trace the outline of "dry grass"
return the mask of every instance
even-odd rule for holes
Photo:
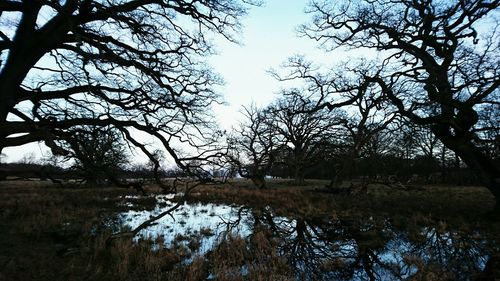
[[[279,180],[274,185],[272,180],[269,188],[264,190],[253,188],[247,180],[238,180],[234,182],[223,186],[201,186],[194,191],[189,200],[196,202],[212,202],[229,204],[246,205],[254,207],[270,206],[279,214],[313,215],[318,214],[331,215],[336,212],[347,213],[364,213],[386,215],[400,214],[406,216],[422,213],[424,215],[431,213],[442,216],[454,216],[458,213],[467,216],[474,217],[492,210],[495,202],[494,198],[486,188],[475,186],[429,186],[403,189],[379,184],[369,184],[366,193],[353,195],[328,193],[324,187],[325,181],[316,180],[305,186],[294,186],[283,180]]]
[[[251,238],[247,240],[237,236],[230,235],[220,242],[214,250],[210,253],[206,262],[206,266],[214,277],[218,280],[230,281],[235,280],[294,280],[292,273],[293,271],[287,264],[285,258],[277,254],[273,239],[267,236],[264,231],[258,231],[253,234]]]
[[[107,244],[109,236],[121,227],[113,219],[118,212],[130,209],[152,209],[156,202],[153,197],[125,198],[126,195],[137,195],[134,191],[110,188],[101,189],[57,188],[39,183],[5,183],[0,184],[0,280],[206,280],[209,276],[219,280],[296,280],[291,267],[287,264],[285,255],[278,254],[276,246],[280,242],[265,229],[256,231],[247,239],[230,235],[205,256],[196,255],[201,237],[213,235],[211,229],[203,229],[197,235],[177,238],[178,242],[167,248],[161,246],[152,251],[153,245],[164,245],[162,240],[142,240],[137,243],[126,239],[119,239]],[[269,205],[275,214],[296,217],[316,218],[322,220],[341,218],[353,223],[367,217],[381,218],[390,217],[393,225],[402,229],[412,230],[432,223],[441,222],[444,229],[449,227],[446,223],[461,227],[465,231],[479,227],[494,228],[487,233],[500,233],[498,224],[481,221],[481,215],[491,210],[494,200],[486,189],[477,187],[455,187],[433,186],[411,189],[396,189],[381,185],[369,185],[367,194],[349,195],[330,194],[321,189],[326,182],[313,181],[307,186],[293,186],[287,181],[271,181],[267,190],[254,189],[249,182],[240,180],[224,186],[201,186],[191,194],[190,201],[234,204],[254,207],[255,212]],[[415,280],[439,280],[449,275],[438,268],[428,266],[415,259],[414,264],[421,269]],[[341,267],[343,262],[337,261],[323,267]]]
[[[126,195],[136,195],[128,190],[109,188],[105,189],[57,188],[30,182],[9,184],[4,183],[0,187],[0,250],[0,280],[58,280],[79,279],[83,276],[90,276],[103,271],[101,264],[104,259],[99,258],[99,249],[114,253],[123,258],[123,262],[114,273],[122,274],[127,268],[123,266],[128,258],[124,253],[128,251],[123,244],[113,246],[113,250],[108,251],[103,242],[110,231],[116,228],[111,220],[113,214],[126,208],[123,203]],[[151,207],[150,199],[145,199],[141,208]],[[151,252],[149,247],[136,248],[143,252]]]

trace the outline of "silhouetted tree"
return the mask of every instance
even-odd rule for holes
[[[230,162],[234,164],[242,177],[250,179],[258,188],[266,188],[265,177],[269,172],[274,162],[275,152],[279,144],[276,128],[273,124],[274,120],[272,119],[269,110],[258,108],[254,105],[247,107],[243,107],[243,115],[245,119],[239,124],[239,127],[234,129],[235,134],[229,137],[230,154],[228,154]]]
[[[313,104],[299,95],[293,94],[298,90],[290,90],[292,91],[282,93],[282,97],[275,101],[270,107],[270,111],[272,112],[276,131],[283,140],[283,147],[287,147],[290,152],[291,160],[291,165],[294,171],[294,177],[297,184],[304,184],[305,169],[316,164],[321,158],[321,154],[330,142],[335,128],[340,122],[336,115],[318,111],[312,112],[311,109]]]
[[[477,130],[479,137],[474,140],[490,157],[496,161],[496,164],[500,166],[500,105],[485,108],[479,112],[479,119],[478,123],[481,124],[477,127],[482,128]]]
[[[346,109],[347,113],[340,123],[347,133],[345,142],[346,150],[342,158],[341,164],[329,186],[336,187],[343,178],[353,179],[355,166],[355,161],[364,153],[365,147],[372,138],[378,133],[386,129],[389,124],[398,116],[387,103],[385,96],[377,88],[365,87],[358,88],[346,85],[345,88],[354,90],[347,90],[344,94],[356,97],[350,105]]]
[[[293,156],[291,151],[290,151],[289,147],[281,145],[276,148],[273,153],[274,160],[271,168],[270,173],[273,177],[290,178],[294,177],[294,172],[290,164],[293,160]]]
[[[233,34],[240,28],[238,18],[246,12],[246,4],[252,1],[229,0],[215,1],[207,0],[195,1],[173,0],[115,0],[105,1],[83,0],[53,1],[47,0],[25,0],[21,1],[2,1],[0,5],[1,22],[10,24],[0,30],[0,49],[2,56],[0,63],[0,152],[4,148],[42,140],[56,154],[68,154],[55,142],[69,129],[81,126],[115,127],[121,131],[128,142],[154,161],[153,148],[140,141],[137,136],[147,134],[155,138],[178,165],[184,166],[183,160],[172,146],[175,141],[200,148],[205,144],[203,139],[208,125],[206,118],[210,105],[219,101],[219,96],[214,89],[221,81],[202,60],[213,52],[210,41],[212,35],[219,35],[234,42]]]
[[[72,168],[77,171],[83,176],[88,186],[102,185],[108,183],[110,179],[114,180],[119,177],[119,172],[124,169],[126,164],[128,164],[128,158],[127,147],[119,131],[110,127],[101,128],[97,127],[81,127],[71,129],[65,136],[64,143],[60,145],[69,152],[65,159],[73,162]]]
[[[375,132],[364,147],[364,157],[358,166],[362,174],[372,179],[381,174],[387,174],[388,171],[394,171],[393,163],[387,161],[390,155],[393,155],[394,144],[395,140],[394,135],[390,129]]]
[[[500,169],[476,142],[484,136],[480,113],[488,108],[498,108],[500,78],[499,31],[496,17],[500,1],[418,1],[354,0],[345,2],[313,1],[308,10],[313,16],[312,24],[302,26],[302,34],[319,41],[326,47],[366,48],[378,51],[382,59],[381,63],[367,67],[368,72],[354,71],[354,75],[360,75],[361,84],[372,84],[378,87],[404,117],[419,125],[428,126],[444,145],[455,152],[468,166],[479,174],[483,182],[496,197],[500,199]],[[337,83],[332,79],[302,71],[305,65],[298,66],[294,77],[307,79],[318,87],[317,100],[318,108],[333,108],[350,103],[353,99],[336,96],[334,101],[329,93],[335,92]]]
[[[421,154],[429,158],[434,158],[436,150],[441,144],[437,138],[432,132],[429,128],[421,126],[415,126],[412,124],[408,124],[413,127],[413,132],[412,130],[413,135],[416,140],[416,144],[420,153]]]

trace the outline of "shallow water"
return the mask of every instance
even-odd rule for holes
[[[203,254],[210,250],[221,237],[229,233],[245,236],[249,234],[250,230],[245,223],[238,224],[233,227],[228,228],[228,225],[237,219],[238,211],[240,207],[217,204],[191,204],[185,203],[172,212],[172,216],[166,216],[156,221],[154,225],[140,231],[135,239],[141,239],[162,237],[165,246],[170,246],[181,237],[188,237],[198,236],[201,240],[200,248],[198,249],[198,253]],[[175,204],[170,201],[173,197],[161,195],[156,197],[158,202],[153,210],[149,211],[136,211],[132,210],[120,214],[119,219],[124,225],[132,229],[138,227],[142,222],[167,210]],[[186,242],[190,239],[186,239]]]
[[[196,254],[203,255],[210,251],[229,234],[241,236],[247,239],[257,231],[265,230],[269,237],[277,241],[277,251],[296,272],[297,279],[314,280],[399,280],[413,277],[421,271],[444,272],[452,279],[469,280],[478,272],[484,269],[493,248],[497,247],[494,241],[488,240],[475,230],[457,230],[444,224],[429,225],[410,228],[398,227],[388,218],[360,218],[288,217],[276,216],[270,207],[256,209],[243,206],[233,206],[218,204],[184,203],[169,216],[164,217],[151,226],[139,232],[136,239],[161,237],[165,248],[178,243],[188,244],[192,239],[196,239],[199,245],[194,250]],[[128,211],[119,215],[119,219],[122,224],[133,229],[152,216],[157,215],[173,206],[172,197],[158,195],[156,207],[151,211]],[[245,275],[246,268],[242,265],[241,272]]]

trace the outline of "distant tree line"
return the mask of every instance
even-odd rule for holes
[[[33,180],[52,181],[56,183],[66,183],[70,181],[74,183],[79,183],[91,187],[100,187],[114,185],[108,174],[103,174],[99,177],[93,176],[89,178],[87,173],[80,170],[74,167],[63,167],[47,163],[31,163],[16,162],[12,163],[3,163],[0,169],[0,180],[28,180]],[[154,182],[156,175],[148,165],[136,164],[114,170],[114,178],[122,180],[141,180]],[[159,172],[160,178],[166,178],[185,177],[189,175],[186,172],[178,168],[170,168]]]
[[[298,184],[303,184],[306,178],[331,180],[330,187],[338,186],[343,180],[362,179],[381,182],[398,181],[406,183],[433,184],[445,183],[452,184],[481,184],[480,179],[464,163],[457,154],[448,148],[425,126],[416,126],[382,104],[383,100],[372,96],[368,101],[365,95],[352,107],[345,110],[337,109],[333,111],[310,111],[314,104],[296,95],[299,90],[295,89],[291,91],[284,91],[276,101],[263,109],[252,105],[243,108],[244,119],[228,138],[229,152],[229,161],[240,175],[251,180],[261,188],[265,187],[265,177],[291,178]],[[500,142],[483,142],[481,148],[498,166],[500,163]]]

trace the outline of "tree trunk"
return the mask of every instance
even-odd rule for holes
[[[354,164],[354,160],[357,156],[357,152],[353,149],[350,153],[345,156],[342,163],[339,168],[335,171],[329,185],[327,187],[331,189],[333,188],[337,188],[341,185],[343,180],[346,179],[352,182],[353,176]]]
[[[500,212],[500,170],[488,156],[479,148],[470,141],[463,138],[437,134],[436,135],[443,143],[447,147],[455,152],[474,173],[478,175],[481,181],[485,186],[494,196],[496,200],[496,205],[495,210]]]
[[[331,190],[339,187],[341,183],[342,178],[341,175],[341,170],[334,170],[332,176],[333,174],[333,176],[330,181],[330,183],[326,185],[326,188]]]
[[[250,178],[254,185],[260,189],[264,189],[266,188],[266,184],[265,177],[263,176],[253,176]]]
[[[0,154],[5,146],[4,140],[11,133],[7,131],[6,126],[7,124],[7,118],[9,111],[13,106],[12,98],[11,98],[14,87],[8,85],[8,81],[6,82],[3,76],[4,75],[0,75]]]
[[[295,168],[295,184],[299,185],[303,185],[305,181],[304,178],[304,171],[302,166],[300,163],[296,163]]]

